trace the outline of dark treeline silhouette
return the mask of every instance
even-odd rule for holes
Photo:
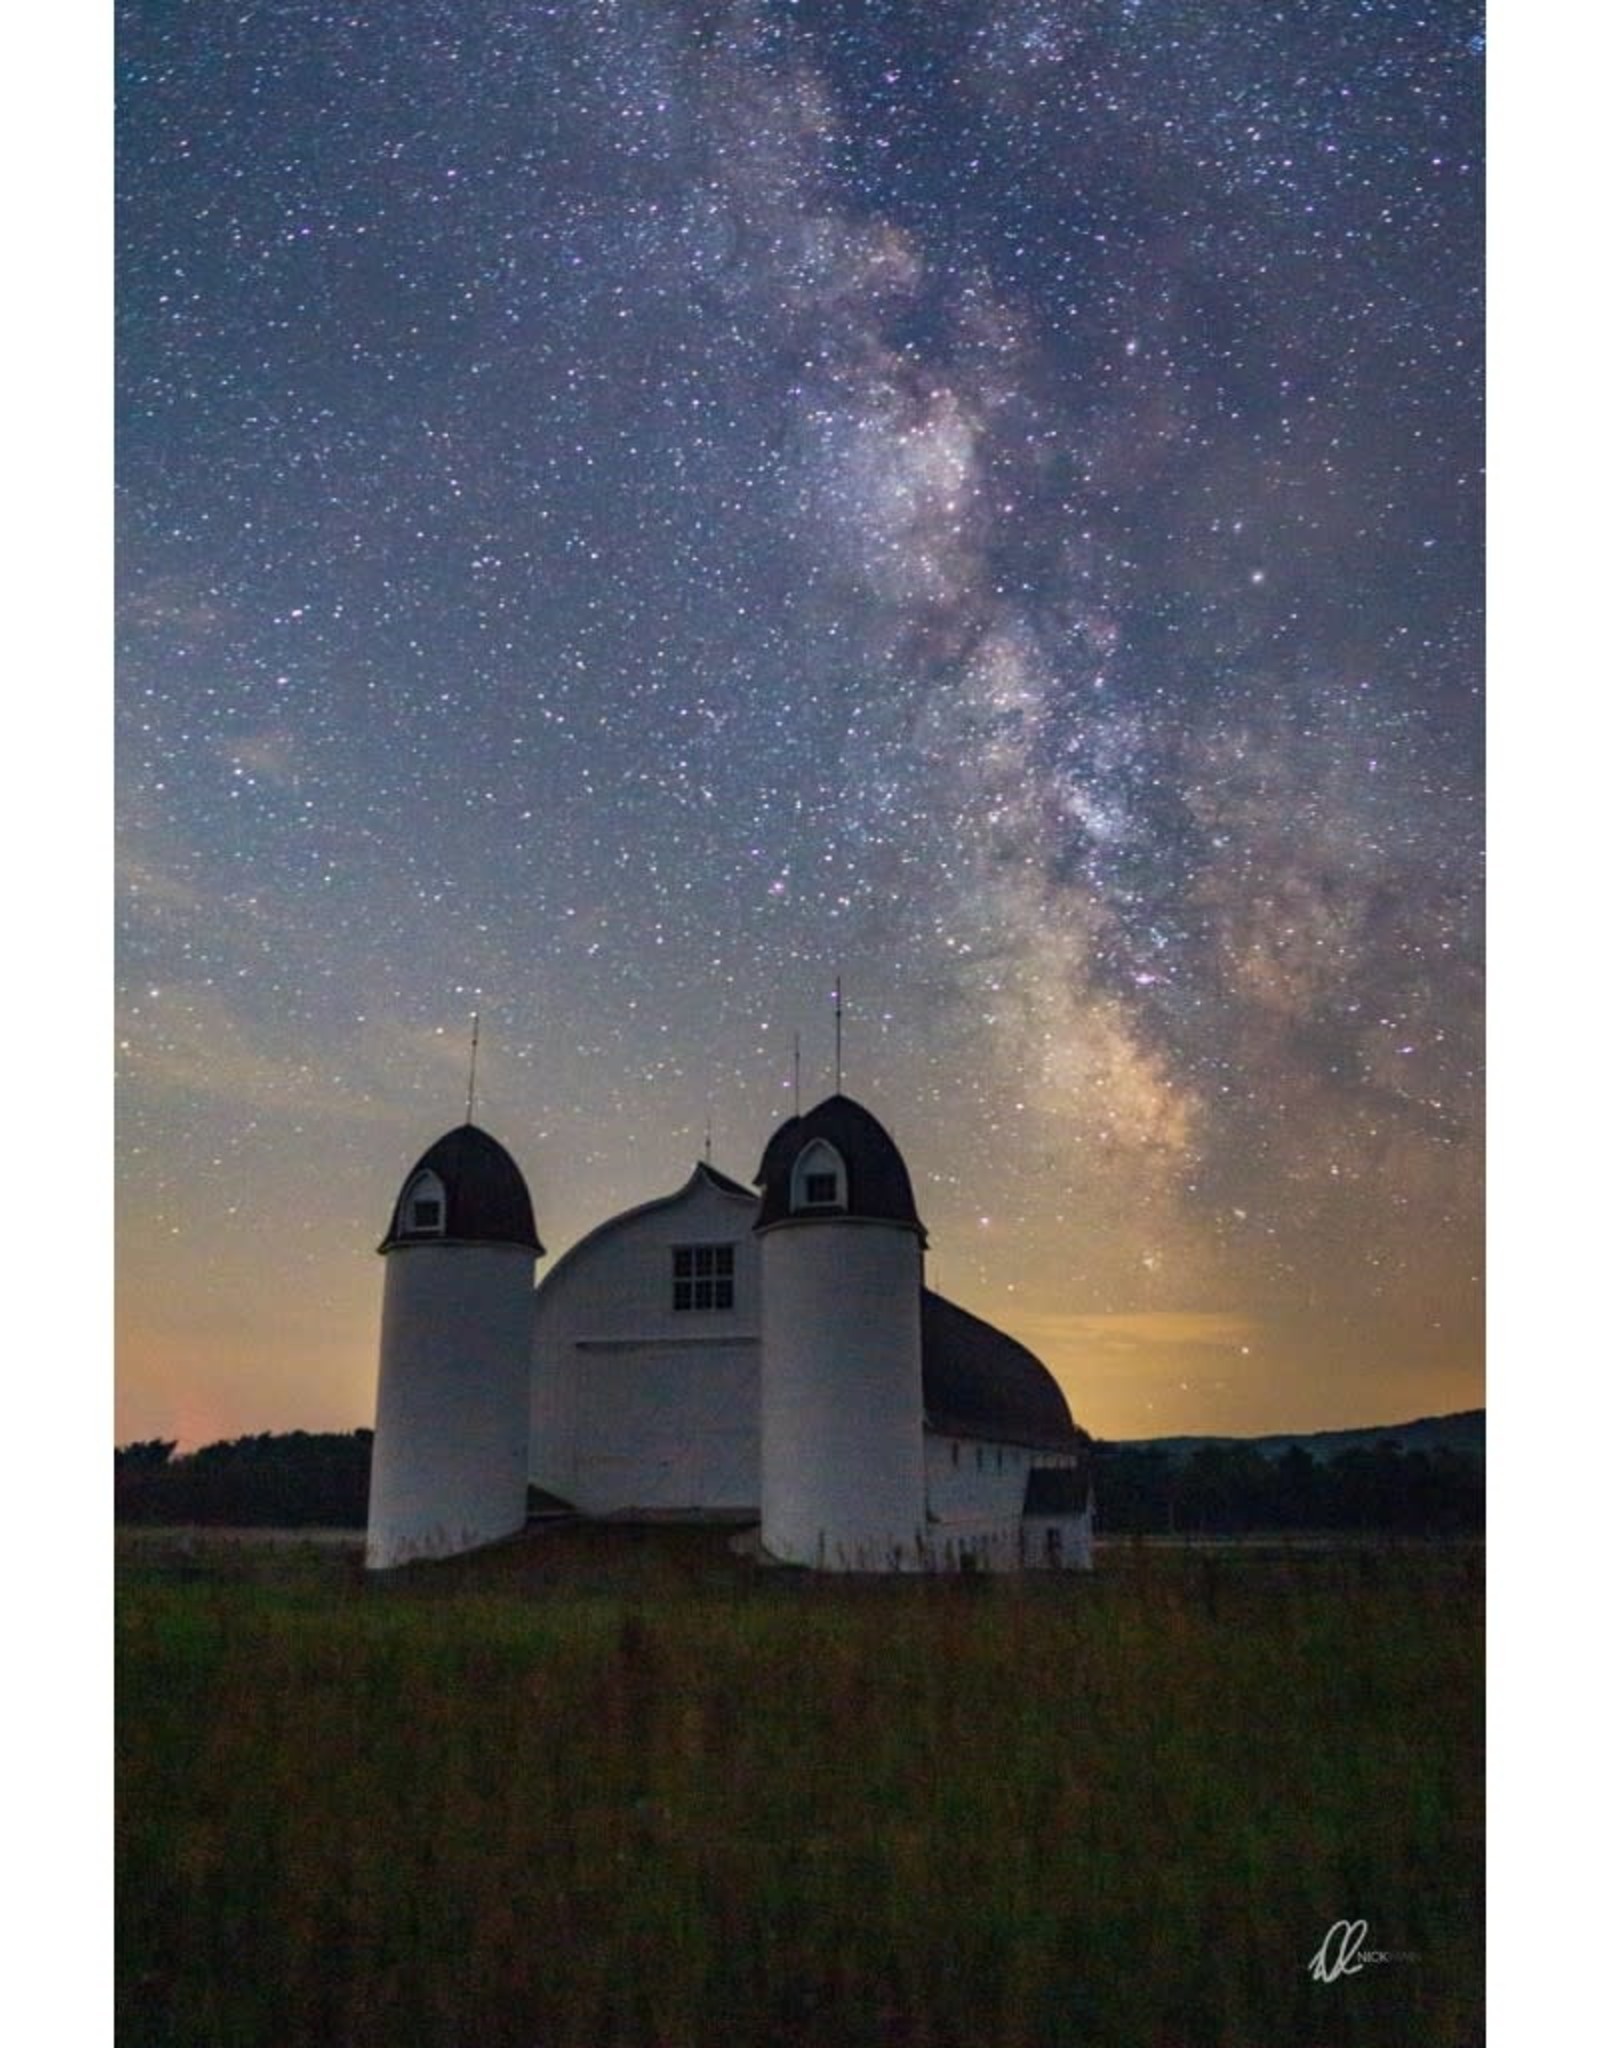
[[[1158,1449],[1097,1444],[1094,1455],[1095,1524],[1103,1534],[1234,1534],[1271,1531],[1380,1531],[1425,1535],[1477,1534],[1484,1527],[1484,1468],[1481,1460],[1445,1447],[1411,1451],[1386,1442],[1318,1459],[1296,1446],[1269,1457],[1248,1443],[1207,1445],[1185,1454]],[[372,1432],[365,1429],[343,1434],[262,1434],[216,1443],[180,1458],[171,1442],[155,1439],[116,1448],[116,1519],[129,1523],[361,1528],[366,1519]]]
[[[345,1434],[295,1432],[257,1435],[211,1444],[183,1457],[171,1456],[174,1446],[159,1439],[117,1448],[115,1518],[121,1522],[155,1524],[191,1523],[241,1527],[362,1527],[366,1520],[372,1432],[366,1428]]]
[[[165,1466],[176,1448],[175,1440],[151,1439],[116,1447],[115,1455],[116,1471],[119,1482],[136,1471],[144,1471]]]
[[[1096,1530],[1106,1534],[1235,1534],[1275,1530],[1332,1531],[1369,1530],[1422,1535],[1475,1535],[1484,1529],[1484,1467],[1481,1460],[1451,1449],[1406,1450],[1387,1442],[1349,1449],[1323,1461],[1294,1446],[1270,1458],[1247,1443],[1205,1446],[1184,1457],[1159,1449],[1097,1445],[1094,1456]]]

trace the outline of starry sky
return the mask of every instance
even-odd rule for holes
[[[373,1254],[404,1171],[465,1110],[471,1014],[482,1012],[476,1116],[519,1157],[553,1255],[618,1208],[675,1189],[703,1153],[745,1181],[791,1096],[797,1031],[805,1101],[834,1087],[833,978],[844,984],[844,1082],[900,1140],[930,1233],[929,1280],[1036,1349],[1096,1434],[1242,1433],[1396,1420],[1482,1401],[1482,17],[1448,0],[1209,0],[801,0],[144,4],[117,24],[118,1440],[371,1423],[382,1268]]]

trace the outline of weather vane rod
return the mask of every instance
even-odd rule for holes
[[[473,1122],[475,1106],[476,1071],[479,1040],[479,1012],[472,1012],[466,1121],[469,1126]]]
[[[842,1095],[842,1015],[843,1011],[842,980],[836,968],[834,992],[835,1078],[835,1092]]]
[[[794,1037],[792,1094],[794,1115],[798,1116],[800,1112],[801,1052],[800,1034],[796,1032]]]

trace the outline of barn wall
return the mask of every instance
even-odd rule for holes
[[[982,1520],[1021,1513],[1029,1470],[1044,1459],[1025,1448],[953,1437],[929,1430],[925,1438],[927,1465],[927,1496],[930,1515],[938,1520]]]
[[[761,1309],[759,1259],[749,1231],[757,1206],[753,1197],[738,1196],[697,1175],[681,1193],[602,1227],[568,1253],[548,1274],[535,1300],[528,1471],[532,1480],[585,1513],[755,1509],[759,1498],[759,1336]],[[720,1243],[734,1245],[734,1308],[674,1310],[672,1253],[676,1247]]]
[[[1020,1518],[1014,1514],[988,1517],[968,1517],[960,1520],[928,1524],[924,1552],[924,1569],[939,1573],[963,1571],[1004,1572],[1019,1570],[1025,1561]]]
[[[1059,1569],[1085,1571],[1092,1570],[1092,1514],[1086,1512],[1075,1515],[1024,1518],[1022,1525],[1024,1542],[1024,1564],[1031,1569]]]
[[[929,1430],[927,1437],[929,1522],[928,1563],[932,1570],[1090,1569],[1090,1516],[1024,1517],[1022,1513],[1030,1470],[1075,1465],[1075,1456],[950,1436]]]
[[[579,1339],[575,1389],[577,1441],[570,1498],[588,1513],[611,1513],[630,1508],[654,1511],[757,1509],[759,1490],[758,1345],[750,1338],[677,1344]]]

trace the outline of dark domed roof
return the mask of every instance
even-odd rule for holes
[[[764,1149],[760,1163],[753,1178],[755,1187],[764,1187],[772,1176],[773,1168],[772,1164],[779,1149],[792,1134],[800,1130],[802,1119],[798,1116],[791,1116],[774,1132]],[[793,1150],[789,1154],[792,1161]]]
[[[754,1226],[757,1230],[813,1212],[795,1211],[791,1204],[791,1178],[796,1161],[807,1146],[820,1139],[833,1147],[844,1163],[846,1182],[843,1202],[831,1214],[909,1225],[926,1241],[926,1232],[917,1214],[909,1176],[899,1150],[883,1125],[857,1102],[839,1093],[783,1124],[768,1143],[755,1179],[762,1192],[762,1203]]]
[[[1064,1393],[1042,1362],[1014,1339],[938,1295],[924,1289],[922,1299],[923,1403],[930,1426],[939,1433],[1046,1448],[1072,1448],[1078,1436]]]
[[[526,1247],[538,1257],[544,1250],[537,1237],[531,1195],[511,1154],[484,1130],[469,1124],[458,1127],[437,1140],[408,1173],[397,1200],[381,1253],[401,1244],[437,1242],[504,1243]],[[415,1229],[404,1213],[407,1197],[419,1177],[426,1172],[435,1175],[443,1188],[443,1229]]]

